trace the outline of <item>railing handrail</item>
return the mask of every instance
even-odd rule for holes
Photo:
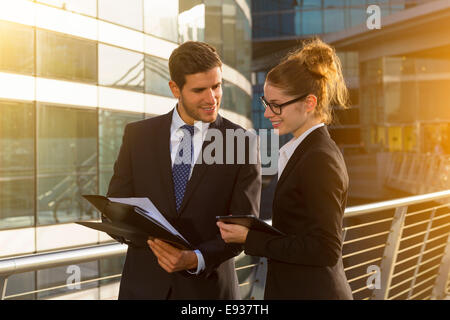
[[[450,197],[450,190],[445,190],[443,191],[435,192],[421,195],[413,196],[397,199],[379,202],[363,205],[348,207],[345,211],[345,217],[353,217],[368,213],[391,209],[399,207],[408,206],[420,203],[426,201],[434,201],[444,199]]]
[[[0,276],[11,275],[17,273],[21,273],[43,269],[51,268],[74,263],[79,263],[112,257],[115,256],[126,253],[128,246],[120,243],[110,243],[108,244],[95,245],[93,246],[47,253],[40,253],[19,257],[4,259],[0,260]]]

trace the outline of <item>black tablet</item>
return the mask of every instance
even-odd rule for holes
[[[283,233],[267,223],[263,221],[252,215],[235,215],[231,216],[216,216],[216,219],[225,223],[229,223],[242,225],[250,229],[264,232],[275,235],[284,235]]]

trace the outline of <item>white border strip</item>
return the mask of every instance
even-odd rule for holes
[[[35,101],[47,103],[51,103],[66,106],[78,106],[116,110],[131,112],[144,113],[154,115],[164,114],[173,109],[176,104],[177,100],[173,98],[113,88],[67,81],[20,75],[0,72],[0,98],[4,99],[28,101]],[[228,119],[248,129],[252,127],[252,122],[244,116],[232,111],[221,108],[219,112]]]
[[[36,251],[35,240],[35,228],[31,228],[14,229],[10,230],[6,230],[0,231],[0,258],[7,256],[32,253]]]
[[[124,27],[75,13],[33,2],[26,0],[0,0],[0,20],[4,20],[37,27],[78,37],[113,45],[162,58],[167,60],[172,52],[179,44],[165,40]],[[224,64],[224,70],[223,75],[224,79],[231,82],[242,89],[251,96],[251,83],[241,74],[236,70]],[[245,1],[236,1],[243,9],[248,7]]]
[[[35,77],[23,75],[8,73],[0,72],[0,98],[20,100],[31,101],[35,101]]]

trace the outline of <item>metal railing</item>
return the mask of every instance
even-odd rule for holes
[[[450,188],[450,155],[429,154],[410,153],[399,152],[391,154],[387,165],[386,176],[385,181],[386,185],[390,187],[414,194],[422,194],[428,192],[434,192],[440,190],[445,190]]]
[[[346,208],[344,221],[345,225],[344,232],[343,258],[346,275],[355,299],[443,299],[449,295],[450,251],[450,190],[434,193]],[[38,254],[22,257],[0,260],[0,298],[11,299],[33,293],[60,289],[63,285],[6,296],[7,278],[14,274],[74,264],[111,257],[124,256],[127,246],[119,244],[107,244],[52,253]],[[243,297],[251,299],[263,299],[266,267],[266,260],[248,256],[242,254],[236,260],[236,270],[238,274],[239,284]],[[120,278],[120,273],[104,277],[86,280],[79,283],[86,283]]]

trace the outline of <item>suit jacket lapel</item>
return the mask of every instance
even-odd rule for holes
[[[210,165],[203,163],[203,158],[200,164],[198,163],[195,164],[193,170],[192,175],[187,184],[185,192],[181,206],[177,215],[181,214],[186,205],[199,183],[202,179]],[[222,119],[220,115],[218,115],[215,121],[211,123],[208,129],[220,129],[222,123]],[[208,141],[204,140],[202,147],[202,151],[198,157],[202,157],[205,149],[212,141]]]
[[[322,127],[318,128],[311,132],[300,144],[296,149],[288,161],[281,175],[276,187],[275,193],[275,197],[280,187],[286,180],[292,170],[306,152],[310,148],[314,147],[314,142],[319,135],[324,134],[329,135],[328,130],[327,132],[326,125]]]

